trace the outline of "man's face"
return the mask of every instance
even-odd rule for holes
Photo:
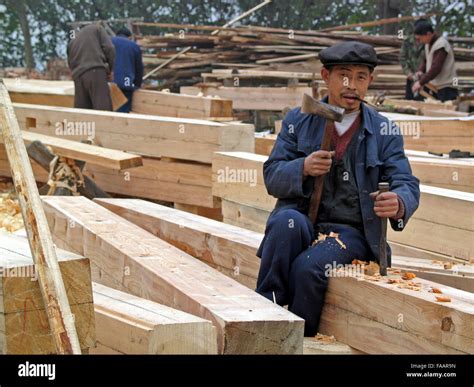
[[[330,71],[323,67],[321,71],[321,75],[326,84],[328,89],[329,103],[343,108],[348,112],[356,111],[360,109],[360,101],[354,97],[364,99],[369,86],[373,79],[373,76],[367,66],[361,65],[336,65]]]
[[[424,35],[415,35],[416,42],[419,44],[429,44],[431,40],[433,34],[432,33],[428,33]]]

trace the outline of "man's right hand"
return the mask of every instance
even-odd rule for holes
[[[310,154],[310,155],[305,158],[304,165],[303,176],[319,176],[328,173],[332,164],[332,158],[336,152],[330,151],[319,150]]]

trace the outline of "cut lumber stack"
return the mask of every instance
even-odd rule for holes
[[[181,94],[140,89],[133,93],[132,110],[135,113],[182,118],[209,119],[216,118],[218,119],[225,118],[231,119],[233,115],[232,110],[232,101],[228,99],[215,98],[210,96],[206,97],[200,96]]]
[[[91,259],[93,280],[104,285],[178,309],[212,321],[217,330],[219,353],[301,353],[303,338],[303,320],[208,266],[182,251],[100,206],[82,197],[45,197],[43,201],[53,236],[58,245],[74,251],[87,254]]]
[[[215,329],[210,322],[200,318],[154,302],[95,283],[93,283],[97,346],[91,350],[90,354],[217,354],[217,343]]]
[[[27,238],[0,231],[0,353],[7,354],[55,354],[56,350],[50,330],[46,310],[41,296],[39,283],[36,279],[34,266],[29,244]],[[95,344],[94,312],[89,259],[82,256],[61,250],[57,250],[59,265],[64,282],[70,307],[75,319],[75,324],[82,353],[87,353]]]
[[[389,278],[398,281],[393,284],[367,276],[352,276],[351,272],[338,276],[331,276],[328,296],[323,314],[322,333],[335,336],[337,340],[365,352],[374,353],[452,353],[473,352],[473,337],[472,324],[474,317],[474,299],[472,294],[429,281],[416,279],[418,290],[409,289],[409,281],[401,280],[396,270],[390,270]],[[140,200],[106,199],[95,199],[98,203],[180,248],[207,263],[225,268],[238,264],[237,269],[228,275],[239,280],[237,273],[245,271],[246,275],[256,278],[259,259],[254,255],[264,235],[192,215]],[[421,270],[435,267],[427,262],[419,262],[406,259],[410,268]],[[438,289],[451,298],[451,303],[436,302],[436,294],[428,292],[433,288]],[[458,273],[447,270],[445,276],[460,279],[465,273],[472,273],[471,266]],[[394,256],[394,266],[404,260]],[[396,307],[386,303],[387,299],[394,300]],[[373,301],[366,307],[368,297]],[[354,330],[350,328],[353,322]]]
[[[328,31],[300,30],[254,26],[225,27],[213,26],[201,26],[165,23],[135,22],[136,31],[145,29],[146,34],[138,35],[138,43],[147,53],[144,58],[145,65],[150,70],[172,58],[183,47],[192,46],[192,50],[187,51],[165,67],[154,73],[153,77],[159,80],[161,88],[170,88],[174,90],[201,82],[220,84],[230,81],[237,75],[240,80],[240,86],[281,86],[290,80],[296,83],[308,82],[319,77],[320,64],[318,57],[321,50],[339,42],[356,39],[373,45],[376,50],[379,64],[374,73],[375,79],[371,86],[372,91],[376,92],[382,90],[391,96],[403,97],[405,93],[405,79],[399,60],[402,41],[395,35],[368,35],[366,31]],[[473,42],[472,38],[464,38],[450,37],[456,61],[460,89],[469,90],[474,82],[472,64],[474,53],[472,49],[464,48],[464,44]],[[219,34],[211,34],[217,29]]]
[[[217,150],[241,150],[254,151],[254,138],[253,125],[243,124],[235,122],[221,123],[195,119],[162,117],[150,115],[117,113],[68,108],[49,107],[37,105],[15,104],[15,112],[28,140],[38,139],[53,147],[58,154],[87,161],[83,174],[92,178],[105,192],[213,209],[219,211],[220,201],[212,196],[212,180],[211,163],[212,153]],[[0,148],[0,174],[6,176],[10,175],[2,150]],[[90,135],[94,142],[109,149],[77,144],[79,140],[87,139]],[[37,181],[47,181],[47,174],[37,171],[36,177]],[[143,166],[124,171],[125,166],[138,166],[141,161]],[[120,168],[116,167],[116,159],[121,157],[126,160],[118,160]],[[57,139],[46,138],[41,136],[51,136]],[[85,148],[90,154],[85,157]],[[130,155],[131,152],[142,156]],[[216,212],[215,217],[220,218]]]

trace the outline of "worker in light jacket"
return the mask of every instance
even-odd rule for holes
[[[418,92],[425,85],[429,83],[433,85],[437,90],[433,96],[443,102],[456,99],[458,95],[457,84],[457,75],[453,50],[447,39],[433,32],[433,28],[429,22],[425,20],[421,20],[416,23],[414,34],[417,41],[424,45],[424,59],[421,63],[416,74],[418,81],[413,85],[412,89],[413,93]]]
[[[335,124],[330,151],[319,150],[327,119],[302,113],[298,107],[287,114],[271,154],[264,164],[264,179],[268,193],[279,199],[268,221],[263,240],[257,254],[261,259],[256,291],[267,298],[288,307],[290,311],[305,319],[305,336],[314,336],[317,332],[331,268],[350,263],[354,260],[378,260],[381,231],[381,218],[388,218],[394,231],[402,231],[419,204],[419,180],[413,175],[403,147],[403,138],[396,125],[392,125],[385,117],[359,100],[364,98],[373,79],[372,72],[378,60],[372,46],[354,41],[337,44],[320,52],[320,59],[323,64],[321,75],[328,88],[328,96],[324,101],[345,109],[344,121]],[[312,224],[307,215],[315,176],[324,175],[324,187],[316,223]],[[380,181],[389,182],[390,191],[378,194],[377,189]],[[314,243],[319,233],[328,237]],[[387,244],[387,255],[390,265],[390,250]]]

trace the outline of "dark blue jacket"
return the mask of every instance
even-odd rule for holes
[[[122,90],[134,90],[141,87],[143,76],[143,67],[142,54],[139,46],[134,42],[122,36],[116,36],[112,38],[112,42],[115,46],[115,50],[114,81]]]
[[[419,181],[412,173],[411,168],[403,149],[403,136],[388,130],[390,124],[394,126],[389,120],[365,104],[361,104],[363,129],[359,134],[355,165],[355,172],[366,239],[376,259],[379,257],[380,221],[373,210],[374,202],[369,193],[377,191],[380,180],[389,182],[391,191],[395,192],[403,202],[405,209],[404,218],[399,221],[389,220],[394,231],[402,231],[411,216],[418,207],[420,194]],[[320,117],[301,113],[299,107],[289,112],[283,121],[282,128],[269,158],[264,165],[264,179],[268,193],[278,199],[274,212],[282,208],[293,208],[307,214],[315,178],[310,177],[303,181],[303,172],[304,158],[320,148],[326,120]],[[390,251],[388,247],[388,256],[390,259]]]

